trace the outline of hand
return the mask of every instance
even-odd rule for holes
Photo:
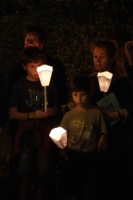
[[[103,114],[106,120],[109,122],[116,120],[118,120],[119,116],[118,112],[111,112],[109,113],[103,112]]]
[[[35,118],[47,118],[47,113],[43,111],[39,110],[36,110],[34,113]]]
[[[130,40],[132,41],[127,41],[129,42],[125,43],[125,53],[129,63],[129,65],[133,65],[133,40]]]
[[[100,151],[106,151],[107,149],[108,144],[108,140],[106,135],[101,135],[99,139],[98,146],[98,151],[102,152]]]
[[[51,116],[55,115],[55,113],[53,109],[54,108],[48,108],[46,111],[47,116]]]

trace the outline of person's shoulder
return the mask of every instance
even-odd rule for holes
[[[102,114],[102,111],[96,108],[89,108],[89,114],[93,114],[97,115],[97,116]]]
[[[130,81],[129,77],[127,76],[122,76],[124,77],[120,77],[114,81],[117,83],[122,84],[123,84],[131,82]]]
[[[47,61],[46,60],[47,64],[50,64],[54,66],[55,65],[63,65],[61,61],[58,57],[52,57],[51,55],[47,54],[46,53],[46,57]]]
[[[95,71],[93,72],[91,72],[89,76],[91,78],[96,77],[97,76],[97,72]]]
[[[25,83],[26,83],[26,78],[24,77],[20,79],[15,82],[14,85],[17,86],[21,85]]]
[[[71,115],[75,114],[75,110],[73,109],[69,110],[63,115],[66,117],[70,116]]]
[[[97,77],[97,72],[93,72],[89,74],[89,78],[92,84],[94,81],[94,83],[98,80]]]
[[[56,61],[54,62],[58,61],[56,62],[61,62],[59,58],[57,57],[52,56],[46,53],[45,55],[46,55],[47,60]]]

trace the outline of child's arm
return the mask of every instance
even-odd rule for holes
[[[105,122],[105,119],[102,112],[101,112],[99,117],[99,121],[100,129],[99,134],[98,149],[99,152],[106,151],[107,151],[108,142],[108,138],[107,134],[108,136],[107,125]]]
[[[68,159],[67,154],[67,147],[63,149],[60,149],[60,157],[61,155],[63,159],[64,158],[67,162]]]
[[[102,135],[99,137],[98,146],[98,151],[106,151],[107,149],[108,144],[108,140],[107,135]]]

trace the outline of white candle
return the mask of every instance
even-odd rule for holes
[[[100,91],[105,92],[107,92],[110,86],[111,81],[113,74],[107,71],[103,72],[98,72],[98,76],[97,74],[98,78],[98,79],[100,90]]]
[[[45,65],[41,65],[43,66],[39,66],[37,69],[37,70],[41,84],[42,84],[43,87],[44,85],[44,111],[48,110],[47,109],[47,99],[46,86],[48,86],[50,82],[51,77],[53,69],[53,67],[51,66]]]
[[[49,135],[49,136],[58,147],[63,149],[64,148],[66,147],[67,143],[67,131],[61,127],[57,127],[57,128],[52,129]]]

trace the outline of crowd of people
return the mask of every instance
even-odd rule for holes
[[[131,39],[120,43],[118,39],[112,35],[105,40],[96,40],[91,47],[92,59],[92,69],[91,73],[86,74],[76,74],[68,84],[64,67],[61,61],[48,55],[45,49],[45,32],[43,28],[36,26],[29,26],[24,29],[23,35],[24,41],[24,46],[20,54],[20,62],[12,70],[9,79],[7,87],[3,76],[1,73],[0,82],[0,135],[4,126],[8,123],[11,136],[11,149],[9,165],[10,198],[16,200],[28,200],[32,199],[37,200],[116,200],[127,200],[133,198],[132,190],[133,186],[133,87],[133,42]],[[60,148],[50,139],[49,134],[52,129],[61,125],[67,132],[67,146],[64,148]],[[37,67],[43,65],[44,63],[53,67],[52,75],[49,86],[47,86],[47,94],[44,94],[44,89],[41,84],[37,71]],[[98,73],[109,71],[113,75],[111,81],[109,88],[106,92],[101,91],[99,86]],[[47,95],[47,106],[44,105],[44,95]],[[73,108],[69,107],[69,102],[73,102]],[[68,108],[62,113],[63,106]]]

